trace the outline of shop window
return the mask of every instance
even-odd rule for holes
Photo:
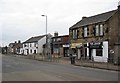
[[[103,56],[102,51],[102,49],[96,49],[96,56]]]

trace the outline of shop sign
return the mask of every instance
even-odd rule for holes
[[[103,47],[102,42],[95,43],[91,42],[93,43],[89,43],[89,48],[94,49],[102,49],[102,45]]]
[[[69,47],[69,44],[65,44],[67,45],[63,45],[63,47]]]
[[[71,48],[81,47],[82,45],[82,43],[72,43],[71,46]]]

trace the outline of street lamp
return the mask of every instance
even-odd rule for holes
[[[40,16],[46,17],[46,46],[45,44],[46,51],[46,55],[47,53],[47,15],[42,15]]]
[[[47,34],[47,15],[42,15],[40,16],[46,17],[46,36]]]

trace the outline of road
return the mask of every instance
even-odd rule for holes
[[[104,70],[100,69],[88,68],[84,67],[76,66],[65,64],[56,63],[50,62],[39,61],[28,59],[17,57],[3,55],[2,58],[2,80],[5,81],[118,81],[118,72],[116,71]]]

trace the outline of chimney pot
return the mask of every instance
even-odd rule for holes
[[[55,32],[54,35],[54,37],[57,37],[58,36],[58,32]]]
[[[81,18],[84,19],[88,17],[84,16]]]

